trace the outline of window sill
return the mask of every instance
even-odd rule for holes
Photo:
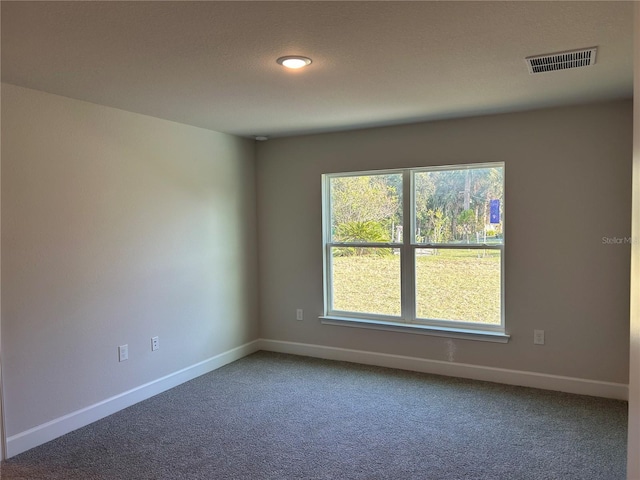
[[[402,324],[391,322],[354,318],[331,316],[320,316],[321,323],[327,325],[352,327],[395,332],[435,336],[499,343],[508,343],[510,335],[500,332],[458,328],[440,327],[436,326],[413,324]]]

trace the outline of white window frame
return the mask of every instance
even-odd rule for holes
[[[503,193],[505,166],[503,162],[469,164],[339,173],[322,174],[323,263],[324,313],[320,318],[324,324],[423,334],[506,343],[510,337],[505,331],[504,307],[505,303],[504,286],[505,254],[504,218],[503,223],[502,243],[498,244],[477,243],[473,244],[445,244],[416,243],[414,177],[416,173],[423,172],[491,168],[501,167],[503,172]],[[471,322],[416,318],[416,287],[415,282],[416,250],[424,248],[496,250],[500,251],[500,325]],[[389,175],[390,174],[401,174],[403,179],[402,186],[403,242],[369,243],[332,242],[331,225],[331,179],[355,176]],[[332,287],[332,259],[331,250],[336,247],[389,248],[399,249],[401,261],[401,315],[397,317],[384,315],[333,310]]]

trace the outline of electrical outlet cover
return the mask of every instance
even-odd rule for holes
[[[122,362],[128,360],[128,344],[118,346],[118,350],[119,362]]]

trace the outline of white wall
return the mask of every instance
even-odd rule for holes
[[[5,457],[5,444],[4,421],[3,398],[2,375],[2,350],[1,346],[2,344],[1,337],[2,327],[1,304],[2,293],[1,292],[1,270],[0,272],[0,463]],[[1,173],[0,175],[0,212],[1,210]],[[0,146],[1,144],[1,116],[0,114]],[[1,148],[0,150],[0,173],[1,171]],[[0,239],[1,237],[1,220],[0,222]],[[0,112],[1,110],[1,94],[0,96]],[[0,259],[1,257],[1,246],[0,248]],[[1,266],[1,259],[0,264]]]
[[[254,142],[227,135],[22,88],[2,84],[2,299],[2,346],[7,436],[12,436],[257,339]],[[117,363],[117,345],[129,345],[129,361]],[[161,349],[151,353],[150,337],[159,335]]]
[[[638,59],[640,55],[640,5],[635,5],[635,42],[634,107],[633,167],[632,237],[635,241],[632,245],[631,276],[631,290],[630,361],[629,396],[628,445],[628,459],[627,474],[629,480],[635,480],[640,479],[640,419],[640,63]]]
[[[318,345],[517,370],[623,384],[628,383],[629,333],[629,245],[603,245],[602,237],[626,237],[630,236],[632,109],[630,100],[609,103],[347,132],[269,140],[257,146],[258,218],[261,338]],[[501,161],[506,163],[506,273],[506,328],[512,337],[508,345],[324,325],[317,320],[323,308],[321,228],[321,177],[323,173],[420,166]],[[546,330],[546,346],[533,345],[533,329]],[[295,321],[295,308],[305,309],[305,322]]]

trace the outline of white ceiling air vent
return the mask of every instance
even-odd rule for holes
[[[597,46],[585,49],[568,51],[536,56],[527,57],[526,59],[530,74],[540,73],[573,68],[589,66],[595,64],[596,58]]]

